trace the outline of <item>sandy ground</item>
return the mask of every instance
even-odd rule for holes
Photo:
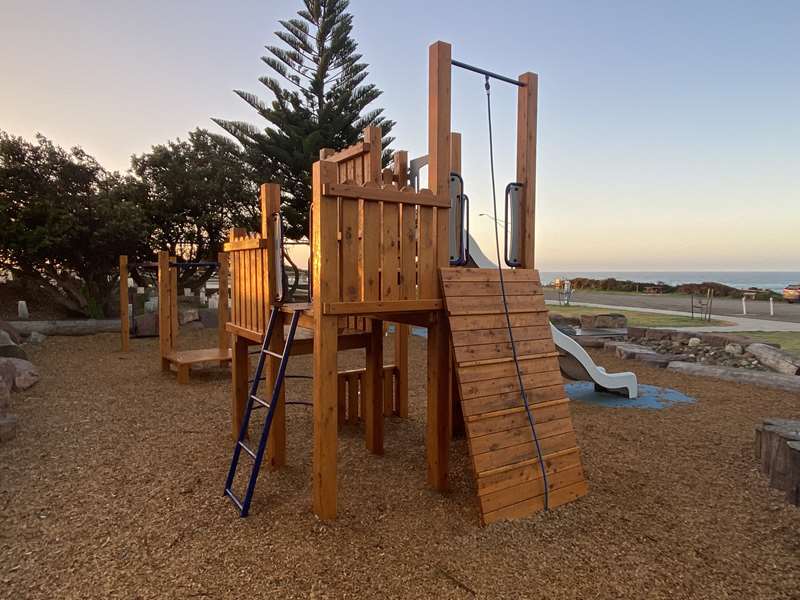
[[[173,376],[159,372],[155,340],[134,340],[131,354],[119,354],[117,337],[109,334],[83,338],[51,338],[32,356],[43,371],[42,381],[28,392],[13,396],[13,411],[21,417],[17,439],[0,446],[0,598],[335,598],[382,597],[491,598],[798,598],[800,594],[800,510],[782,503],[782,494],[770,489],[757,471],[751,449],[754,425],[764,416],[800,417],[800,402],[790,394],[683,376],[636,366],[642,382],[676,387],[699,401],[658,411],[607,408],[573,403],[573,414],[591,488],[588,496],[568,506],[521,521],[480,528],[464,440],[452,443],[452,491],[443,495],[426,490],[424,460],[424,339],[412,338],[411,418],[387,420],[385,457],[370,456],[363,447],[363,431],[351,426],[341,433],[339,455],[339,520],[321,524],[310,512],[310,408],[289,407],[289,467],[260,479],[250,517],[241,520],[221,494],[230,455],[228,374],[219,370],[193,379],[190,386],[178,386]],[[309,398],[308,381],[294,380],[289,392],[294,399]],[[611,371],[631,367],[607,354],[594,355]],[[306,373],[311,362],[305,357],[292,360],[291,372]],[[342,366],[358,366],[361,357],[356,350],[340,357]],[[196,345],[204,335],[213,346],[213,333],[196,333],[182,336]]]

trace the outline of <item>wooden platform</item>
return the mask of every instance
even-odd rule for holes
[[[521,395],[509,338],[497,269],[444,268],[440,272],[450,327],[455,368],[471,457],[476,477],[482,523],[527,516],[543,509],[545,501],[541,467],[528,418]],[[533,270],[504,270],[505,287],[514,338],[528,402],[531,407],[547,473],[550,509],[573,500],[588,492],[558,361],[558,354],[551,336],[538,273]]]
[[[164,359],[169,364],[174,365],[177,371],[177,379],[179,384],[188,384],[191,365],[212,362],[216,362],[223,363],[231,361],[232,355],[230,349],[209,348],[205,349],[178,351],[173,352],[167,355]]]

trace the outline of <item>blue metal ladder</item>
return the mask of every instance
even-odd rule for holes
[[[282,355],[269,350],[271,337],[275,334],[275,328],[280,310],[279,306],[274,306],[271,311],[267,330],[259,354],[259,358],[254,377],[251,383],[245,413],[233,454],[225,486],[225,495],[232,501],[239,511],[242,518],[247,516],[266,447],[275,409],[278,402],[293,341],[301,313],[299,310],[294,311]],[[281,359],[271,398],[268,403],[257,396],[259,384],[262,379],[263,368],[268,357]],[[240,500],[233,491],[232,487],[242,450],[253,460],[250,476],[244,498]],[[258,447],[255,451],[245,444],[250,418],[253,410],[267,409]]]

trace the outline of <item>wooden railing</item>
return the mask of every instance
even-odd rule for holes
[[[263,238],[257,233],[248,233],[236,229],[231,232],[230,241],[225,244],[225,250],[229,253],[232,278],[232,303],[229,323],[240,330],[248,332],[260,339],[264,332],[269,316],[270,305],[267,278],[269,259],[267,246],[268,240]]]
[[[331,182],[322,182],[322,193],[318,200],[322,218],[314,220],[315,249],[324,270],[324,313],[329,314],[363,314],[375,312],[398,312],[435,309],[441,306],[437,270],[443,252],[446,260],[448,249],[447,231],[449,204],[447,199],[437,198],[428,190],[415,191],[409,188],[399,189],[396,184],[380,185],[371,182],[362,185]]]

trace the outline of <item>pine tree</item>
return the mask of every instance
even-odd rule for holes
[[[239,90],[234,91],[268,122],[264,129],[241,121],[213,120],[243,145],[255,182],[273,181],[282,184],[282,209],[288,238],[297,239],[308,234],[308,211],[311,200],[311,166],[318,159],[320,148],[341,148],[356,142],[363,128],[370,125],[383,127],[384,165],[391,154],[387,147],[394,139],[387,136],[394,123],[383,116],[383,109],[367,109],[382,93],[375,85],[365,83],[368,73],[352,34],[353,16],[347,12],[349,0],[303,0],[305,8],[297,12],[298,17],[280,22],[283,29],[274,33],[285,46],[265,46],[268,54],[261,59],[278,77],[264,76],[258,79],[275,97],[271,103],[263,102],[257,95]]]

